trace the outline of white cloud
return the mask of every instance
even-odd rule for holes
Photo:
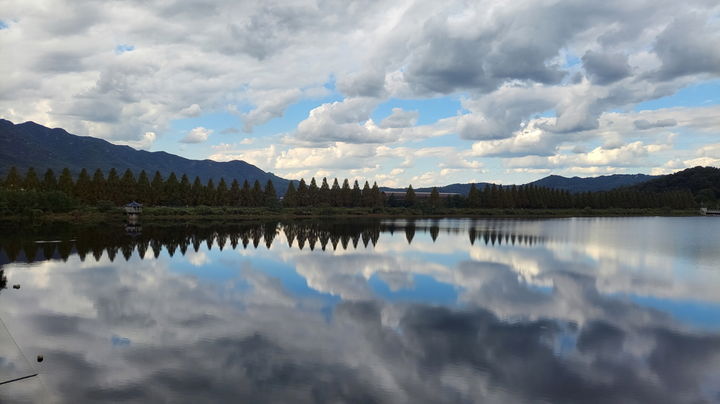
[[[191,144],[198,143],[206,142],[209,136],[214,131],[203,127],[196,127],[189,131],[187,135],[179,141],[182,143],[189,143]]]

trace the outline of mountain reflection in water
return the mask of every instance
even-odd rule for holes
[[[625,219],[346,221],[301,221],[236,224],[228,226],[149,228],[132,237],[120,229],[41,228],[32,233],[0,236],[0,277],[23,288],[0,290],[0,314],[26,356],[44,355],[45,362],[34,365],[42,378],[0,387],[0,402],[308,402],[657,403],[720,403],[720,274],[715,265],[720,258],[714,223],[690,218],[633,218]],[[0,375],[24,372],[18,358],[0,334]]]

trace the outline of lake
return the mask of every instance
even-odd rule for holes
[[[298,221],[194,226],[92,229],[55,226],[29,233],[7,232],[0,237],[0,261],[5,289],[0,292],[0,377],[2,381],[37,373],[34,377],[0,386],[0,402],[136,402],[201,403],[205,402],[442,403],[720,403],[720,217],[645,218],[491,219]]]

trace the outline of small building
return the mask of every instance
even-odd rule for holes
[[[126,204],[124,208],[126,213],[130,215],[143,213],[142,212],[142,207],[143,205],[137,202],[133,201],[127,204]]]

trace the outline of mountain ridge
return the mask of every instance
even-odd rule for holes
[[[241,160],[222,162],[210,160],[193,160],[162,151],[153,152],[135,149],[129,146],[117,145],[102,139],[86,136],[74,135],[60,128],[49,128],[31,121],[16,124],[4,119],[0,119],[0,173],[5,174],[12,165],[23,171],[32,166],[40,173],[49,168],[57,172],[67,167],[76,176],[83,167],[89,170],[101,169],[106,172],[113,167],[121,173],[128,168],[136,174],[143,169],[151,176],[156,170],[166,177],[172,172],[179,176],[186,174],[192,180],[196,175],[204,181],[212,179],[216,182],[223,177],[228,183],[234,179],[239,181],[248,180],[251,184],[257,179],[264,185],[268,180],[272,180],[277,190],[284,191],[289,181]]]

